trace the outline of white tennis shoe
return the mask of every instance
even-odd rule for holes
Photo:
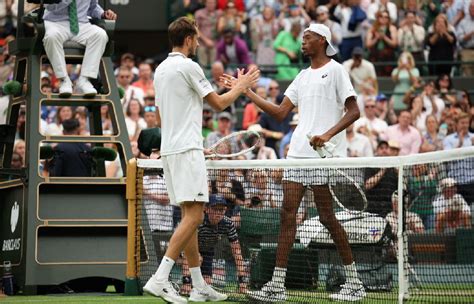
[[[211,286],[206,284],[204,288],[198,288],[194,287],[191,292],[190,294],[189,301],[192,302],[204,302],[208,301],[212,302],[223,301],[227,300],[228,296],[226,294],[220,293],[217,291]]]
[[[85,98],[86,97],[93,97],[97,94],[97,90],[94,87],[86,77],[79,77],[79,78],[76,84],[76,92],[79,94],[83,94]]]
[[[187,298],[180,296],[178,291],[174,287],[170,281],[159,282],[152,276],[147,282],[143,288],[143,291],[154,296],[163,298],[166,302],[170,303],[183,304],[188,303]]]
[[[71,96],[72,94],[73,89],[72,88],[72,83],[69,77],[65,77],[65,78],[61,80],[59,90],[59,97],[62,98],[67,98]]]
[[[278,284],[272,281],[269,281],[263,286],[261,290],[253,291],[248,291],[247,296],[252,300],[263,302],[277,303],[286,302],[287,298],[286,293],[286,289],[284,285]]]
[[[346,283],[341,286],[343,288],[337,293],[332,294],[329,296],[332,300],[337,301],[346,301],[353,302],[362,300],[366,295],[365,289],[364,288],[361,282],[356,283]]]

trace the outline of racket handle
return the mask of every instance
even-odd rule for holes
[[[320,147],[315,147],[317,148],[313,148],[319,155],[322,158],[326,158],[326,156],[322,148]],[[312,135],[308,133],[307,136],[308,140],[310,140],[311,142],[312,136]]]

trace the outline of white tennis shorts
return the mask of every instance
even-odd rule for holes
[[[208,202],[209,198],[207,173],[204,154],[202,150],[195,150],[164,156],[162,158],[166,185],[171,205],[178,206],[184,202]]]
[[[302,184],[303,186],[322,185],[327,185],[329,180],[329,174],[327,168],[285,168],[283,175],[283,180]],[[288,159],[303,159],[305,158],[288,157]]]

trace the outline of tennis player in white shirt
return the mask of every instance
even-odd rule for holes
[[[199,32],[194,21],[184,16],[171,23],[168,30],[172,50],[167,59],[162,62],[155,71],[154,84],[156,95],[156,101],[161,117],[161,153],[166,184],[171,205],[181,206],[182,219],[170,240],[168,248],[157,271],[148,281],[144,287],[144,291],[172,303],[187,303],[188,299],[179,295],[169,280],[169,275],[176,260],[183,249],[189,265],[193,287],[189,300],[197,302],[214,301],[222,301],[227,299],[227,295],[218,292],[205,282],[201,273],[198,247],[197,228],[202,223],[204,215],[204,203],[209,202],[207,175],[203,148],[202,125],[203,99],[217,111],[221,111],[234,102],[239,96],[257,83],[260,71],[253,69],[244,74],[240,70],[234,88],[225,94],[219,95],[215,93],[210,83],[206,78],[200,66],[189,58],[195,56],[199,37]]]
[[[252,92],[247,92],[247,96],[264,111],[279,120],[283,120],[294,108],[298,106],[299,123],[295,130],[290,143],[288,158],[293,159],[316,158],[320,157],[313,148],[320,147],[329,141],[335,145],[331,154],[335,157],[346,157],[347,149],[345,129],[360,117],[355,93],[348,74],[342,65],[330,58],[337,52],[331,44],[331,32],[327,26],[320,24],[312,24],[304,31],[302,48],[303,53],[311,59],[311,66],[301,71],[287,89],[282,103],[278,105],[265,101]],[[293,245],[296,231],[296,214],[307,185],[312,187],[321,222],[329,231],[343,262],[346,276],[346,282],[340,291],[330,296],[332,300],[349,301],[357,301],[365,297],[366,293],[358,276],[346,233],[336,218],[332,205],[332,198],[327,185],[328,170],[293,169],[285,172],[283,179],[284,198],[279,239],[276,257],[276,265],[271,281],[265,284],[261,290],[251,292],[247,295],[253,300],[277,302],[287,301],[286,290],[284,285],[286,276],[289,252]],[[313,135],[309,143],[307,134]]]

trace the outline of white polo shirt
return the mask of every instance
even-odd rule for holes
[[[154,86],[156,94],[156,104],[160,110],[161,120],[161,155],[165,156],[184,152],[189,150],[198,149],[203,150],[202,123],[203,98],[213,91],[211,84],[206,78],[200,66],[179,52],[173,52],[156,68],[154,79]]]
[[[317,69],[308,68],[301,71],[286,90],[285,94],[295,106],[299,108],[299,123],[295,130],[291,139],[288,156],[296,158],[319,158],[319,154],[309,145],[309,141],[306,135],[309,133],[312,135],[321,135],[338,123],[344,114],[345,104],[346,99],[352,96],[357,97],[347,72],[342,65],[332,60],[322,67]],[[333,156],[338,157],[343,157],[347,156],[347,146],[345,129],[330,140],[335,146]]]

